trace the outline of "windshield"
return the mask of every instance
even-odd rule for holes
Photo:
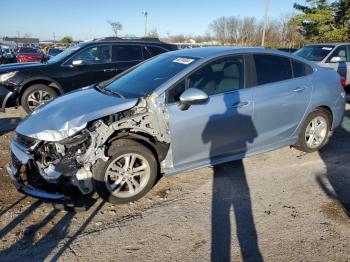
[[[197,60],[198,58],[169,55],[167,54],[158,56],[144,63],[125,74],[123,74],[107,84],[104,88],[112,92],[117,93],[126,98],[137,98],[151,93],[158,87]]]
[[[334,46],[330,45],[316,45],[314,46],[306,46],[300,49],[294,53],[294,54],[299,56],[310,61],[322,61],[334,48]]]
[[[83,44],[78,44],[78,45],[71,47],[58,54],[49,60],[48,61],[47,63],[55,63],[60,61],[71,55],[73,53],[80,49],[85,45]]]
[[[49,49],[48,52],[49,55],[53,55],[53,56],[58,54],[62,52],[64,50],[58,49]]]
[[[39,50],[32,48],[20,48],[19,51],[19,53],[39,53]]]

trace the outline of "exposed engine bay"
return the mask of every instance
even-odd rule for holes
[[[108,148],[112,141],[121,137],[130,137],[141,140],[153,146],[161,163],[160,172],[172,167],[171,150],[169,149],[170,141],[167,112],[165,107],[156,103],[152,96],[149,96],[144,98],[140,98],[137,104],[133,108],[104,117],[88,123],[86,128],[77,133],[72,136],[56,142],[52,142],[42,141],[17,134],[12,146],[19,149],[26,154],[26,159],[19,159],[21,156],[16,155],[16,151],[12,147],[13,162],[17,169],[18,174],[23,183],[50,193],[59,193],[65,195],[74,190],[78,189],[81,194],[88,194],[94,191],[92,180],[93,176],[93,168],[97,161],[108,161],[110,157],[108,154]],[[158,96],[157,100],[165,100]]]

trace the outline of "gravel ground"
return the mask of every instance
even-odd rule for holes
[[[3,130],[11,124],[15,125],[16,121],[8,118],[25,116],[22,111],[14,109],[5,114],[0,114],[0,130],[7,132],[0,137],[0,261],[185,261],[322,261],[350,261],[350,223],[347,213],[350,208],[350,149],[347,142],[350,142],[350,108],[348,108],[342,126],[336,130],[328,145],[319,153],[305,154],[293,149],[286,148],[212,168],[207,168],[175,176],[163,178],[145,198],[132,204],[115,206],[105,203],[98,199],[87,211],[77,213],[60,211],[45,203],[18,194],[10,183],[3,166],[9,161],[8,144],[14,133]]]

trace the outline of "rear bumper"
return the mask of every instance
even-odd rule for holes
[[[4,112],[6,107],[6,105],[13,93],[14,92],[12,92],[5,87],[1,85],[0,86],[0,112]]]

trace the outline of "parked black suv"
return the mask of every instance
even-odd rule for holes
[[[157,39],[149,38],[128,39],[120,38],[108,37],[88,42],[84,42],[70,48],[54,57],[45,63],[22,63],[0,66],[0,111],[4,111],[6,106],[21,105],[28,113],[33,111],[39,105],[56,97],[57,96],[77,88],[88,86],[99,82],[107,80],[127,69],[149,58],[168,51],[172,51],[177,49],[176,45],[165,43]]]

